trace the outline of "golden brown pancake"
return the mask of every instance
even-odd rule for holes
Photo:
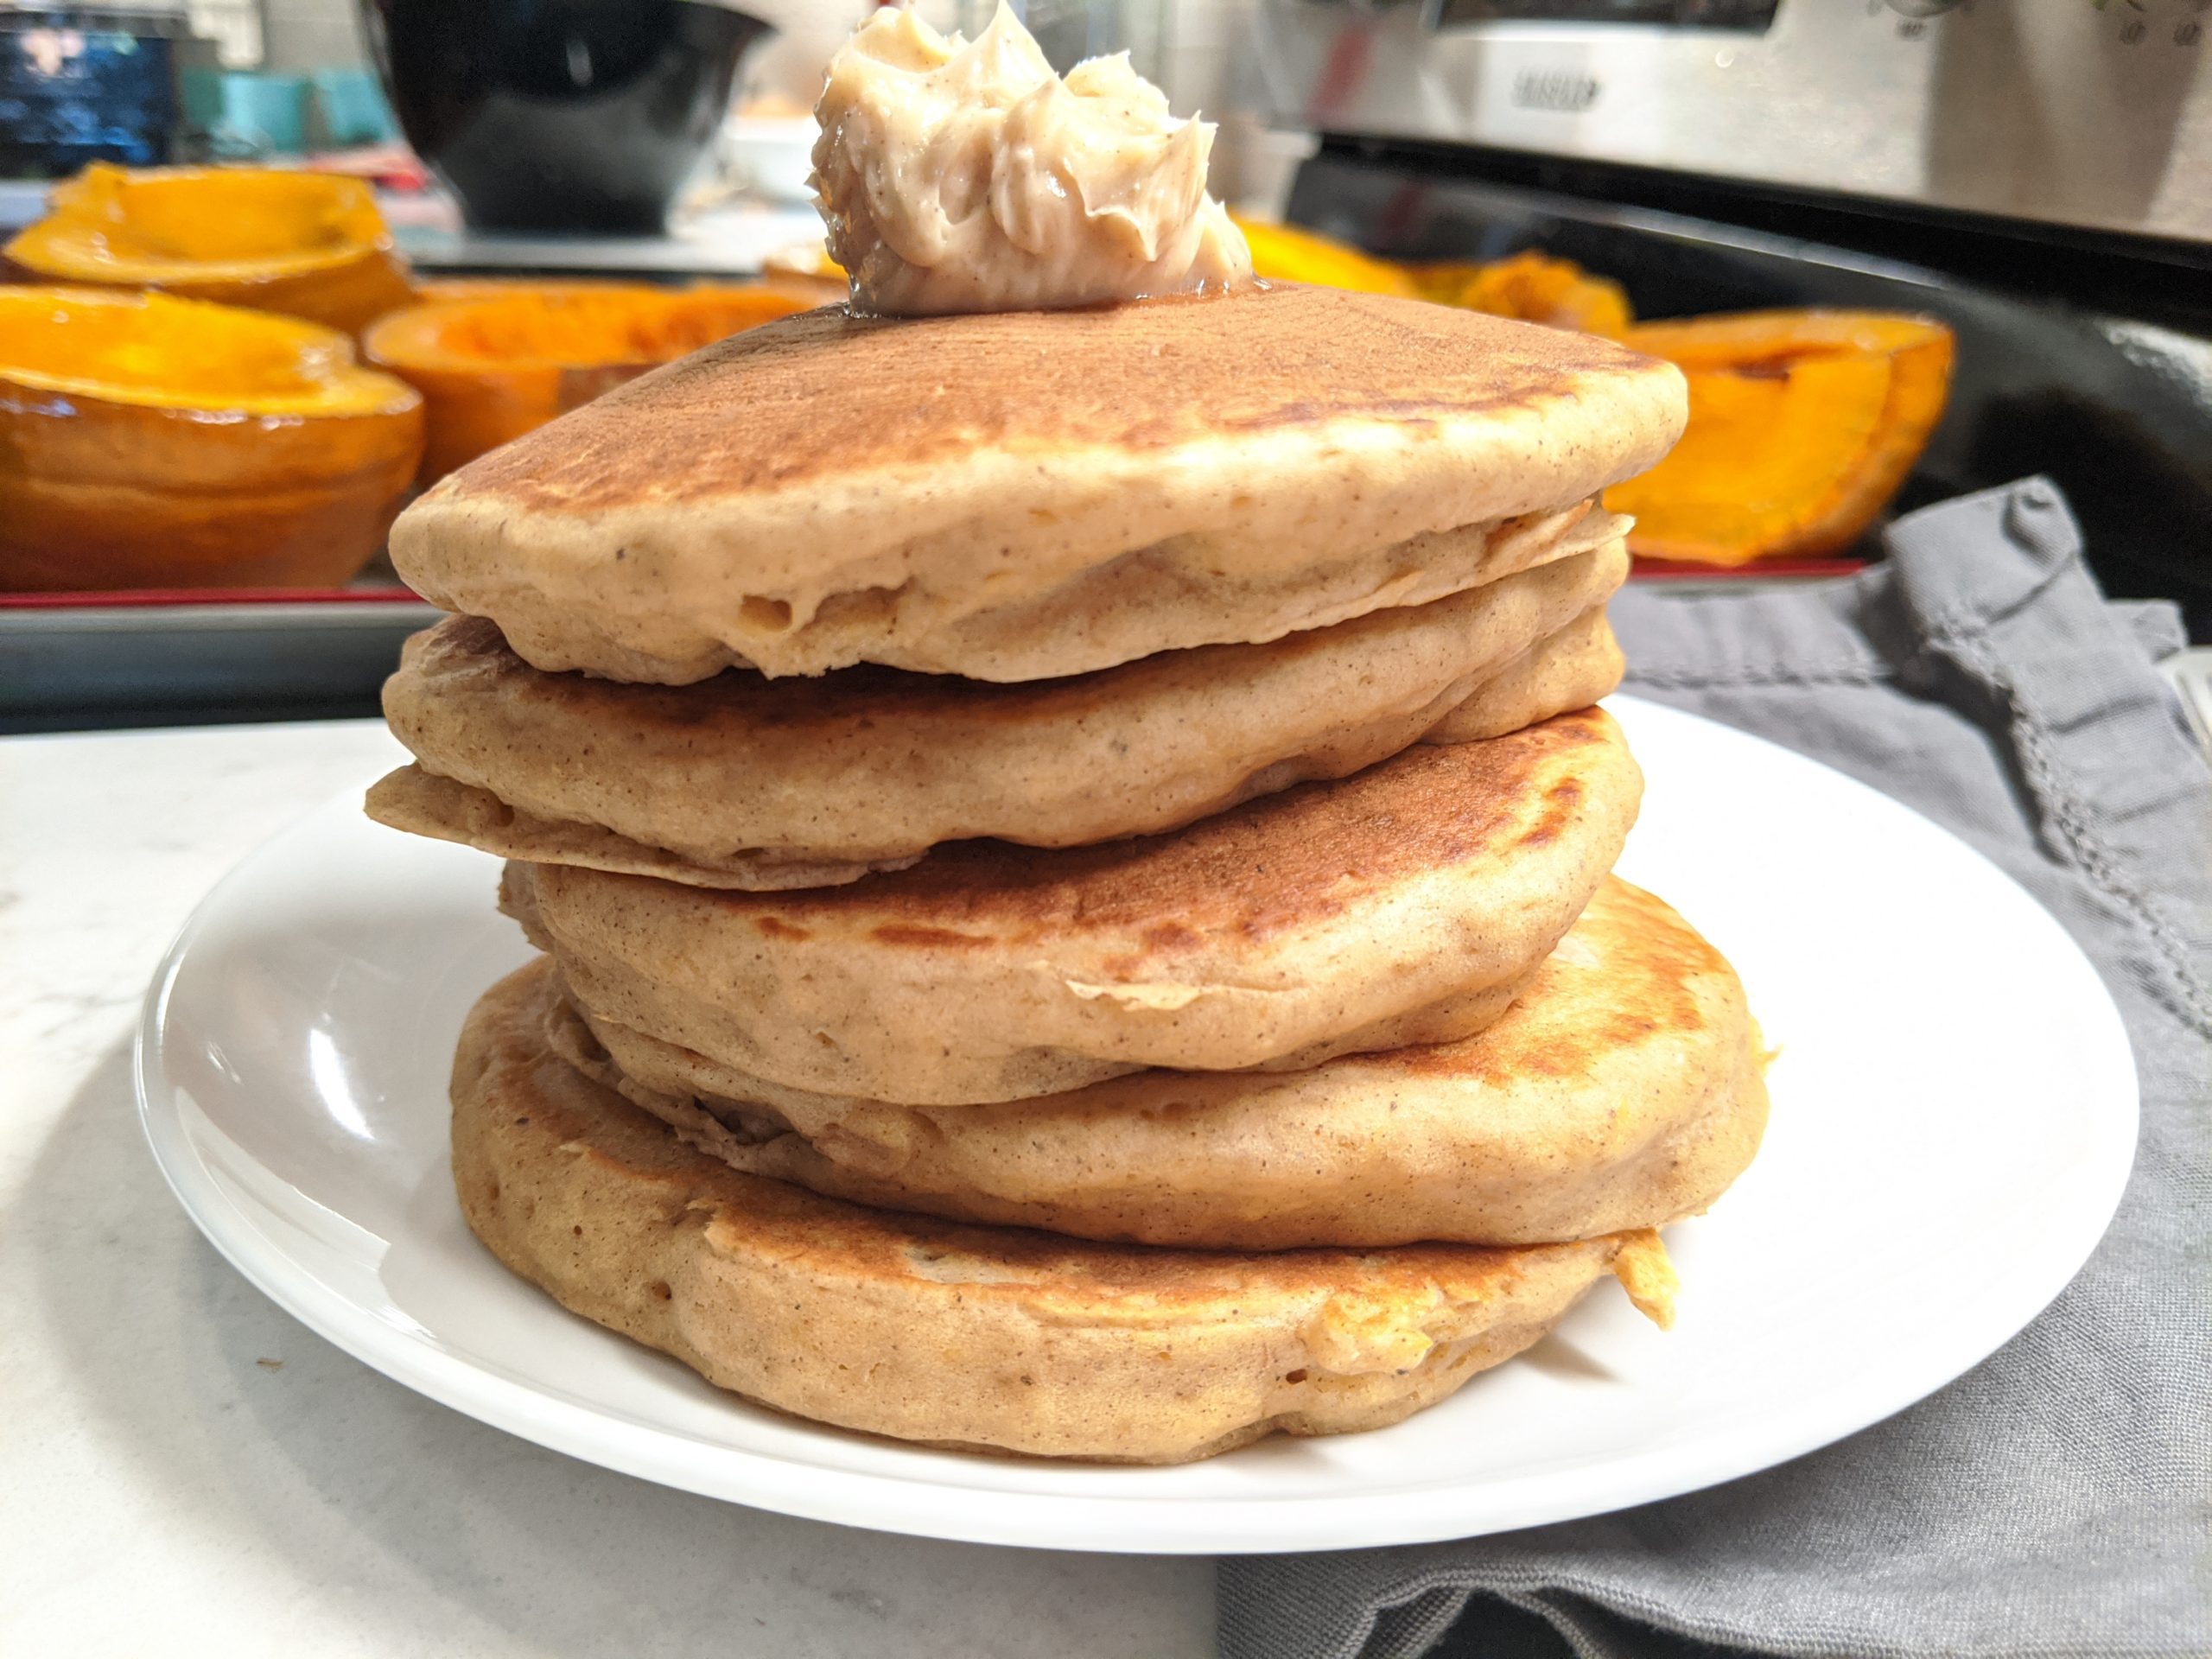
[[[607,1021],[588,1026],[548,980],[542,995],[549,1043],[557,1053],[670,1123],[683,1139],[740,1168],[868,1205],[1110,1241],[1238,1249],[1396,1245],[1426,1239],[1502,1246],[1586,1237],[1664,1224],[1705,1210],[1751,1162],[1767,1117],[1763,1058],[1739,982],[1726,961],[1663,903],[1613,878],[1499,1020],[1454,1044],[1344,1056],[1300,1072],[1139,1072],[1062,1095],[988,1105],[911,1107],[765,1090],[733,1098],[734,1080],[699,1057]]]
[[[777,893],[726,892],[572,867],[510,864],[502,903],[557,958],[575,998],[589,1012],[776,1086],[864,1098],[949,1105],[1054,1093],[1148,1065],[1208,1070],[1307,1066],[1336,1053],[1458,1039],[1489,1023],[1569,927],[1617,857],[1640,798],[1641,778],[1615,721],[1593,708],[1484,741],[1414,748],[1344,780],[1299,785],[1164,835],[1077,849],[1032,849],[995,842],[952,842],[910,869],[832,888]]]
[[[1652,1232],[1507,1250],[1446,1245],[1237,1255],[1080,1243],[1016,1229],[974,1227],[869,1210],[740,1173],[683,1144],[662,1125],[549,1052],[538,1007],[548,969],[541,962],[493,987],[468,1017],[454,1068],[453,1149],[457,1195],[469,1226],[504,1263],[578,1313],[676,1357],[721,1387],[796,1415],[933,1445],[1128,1462],[1172,1463],[1209,1456],[1277,1432],[1306,1436],[1378,1427],[1400,1421],[1538,1339],[1598,1278],[1614,1274],[1662,1324],[1670,1317],[1673,1274]]]
[[[984,837],[1064,847],[1163,831],[1297,782],[1355,772],[1434,731],[1457,738],[1488,735],[1591,703],[1614,688],[1621,663],[1601,608],[1628,569],[1617,546],[1551,563],[1426,606],[1398,607],[1262,645],[1220,645],[1161,654],[1090,676],[1009,686],[863,667],[812,680],[770,681],[738,669],[688,688],[635,686],[529,668],[484,619],[454,618],[410,641],[384,696],[391,728],[420,759],[370,791],[369,815],[385,823],[534,861],[579,864],[713,886],[764,890],[830,884],[907,864],[939,842]]]
[[[1676,369],[1593,337],[1382,296],[1280,285],[1086,311],[874,321],[826,308],[751,329],[596,400],[446,478],[404,514],[391,537],[394,561],[412,586],[447,609],[490,618],[534,667],[680,684],[746,663],[772,675],[812,674],[863,662],[992,680],[1054,678],[1185,646],[1264,640],[1461,590],[1537,563],[1589,521],[1596,493],[1656,461],[1687,418],[1684,382]]]

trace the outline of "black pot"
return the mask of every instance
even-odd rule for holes
[[[712,138],[726,111],[739,60],[771,28],[751,15],[697,0],[360,0],[365,23],[389,99],[413,149],[453,189],[470,225],[480,230],[658,233],[673,195]]]

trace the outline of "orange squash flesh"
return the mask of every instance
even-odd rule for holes
[[[1889,314],[1782,310],[1645,324],[1629,329],[1624,340],[1631,347],[1675,361],[1688,379],[1690,417],[1683,439],[1656,467],[1605,493],[1606,509],[1634,517],[1630,548],[1642,556],[1732,567],[1764,558],[1815,558],[1855,543],[1897,490],[1924,448],[1946,404],[1954,348],[1950,330],[1930,319]]]
[[[358,365],[345,335],[294,319],[156,295],[50,287],[0,288],[0,589],[46,591],[147,587],[330,586],[349,578],[378,551],[420,457],[422,400],[405,383]]]
[[[573,283],[509,284],[505,289],[413,307],[385,317],[372,327],[363,343],[369,360],[407,379],[422,392],[429,410],[429,436],[422,474],[425,484],[628,379],[725,336],[810,306],[809,296],[766,286],[702,288],[683,290]]]
[[[1405,267],[1376,257],[1320,235],[1297,227],[1253,220],[1232,214],[1250,250],[1255,276],[1404,297],[1422,297],[1414,278]]]
[[[1618,338],[1629,327],[1632,316],[1625,290],[1617,283],[1588,275],[1574,264],[1528,250],[1499,261],[1402,264],[1374,257],[1311,231],[1232,216],[1247,238],[1256,276],[1431,301],[1506,317]]]
[[[136,170],[96,162],[50,193],[48,213],[7,244],[7,258],[41,282],[156,289],[180,296],[278,312],[356,334],[376,317],[412,300],[409,276],[368,186],[358,180],[334,175],[251,168],[169,168]]]
[[[505,298],[526,291],[576,289],[601,289],[613,286],[605,278],[530,276],[417,276],[410,306],[419,306],[464,300]]]
[[[1616,282],[1590,275],[1573,263],[1528,250],[1503,260],[1479,264],[1454,263],[1411,266],[1410,271],[1423,297],[1475,311],[1618,339],[1630,328],[1632,315],[1625,290]]]

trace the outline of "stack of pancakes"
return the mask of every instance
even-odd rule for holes
[[[1627,557],[1596,493],[1658,459],[1684,418],[1676,372],[1603,341],[1402,301],[1278,286],[1085,311],[879,321],[824,310],[753,329],[602,399],[448,478],[404,517],[393,539],[402,573],[454,616],[410,644],[385,706],[416,760],[371,792],[380,820],[505,855],[501,903],[544,954],[483,997],[465,1027],[454,1080],[455,1179],[469,1224],[504,1262],[578,1312],[676,1355],[723,1387],[801,1415],[933,1444],[1157,1463],[1205,1456],[1274,1431],[1319,1434],[1395,1422],[1534,1341],[1601,1275],[1664,1319],[1673,1281],[1653,1228],[1707,1206],[1751,1159],[1766,1115],[1756,1038],[1734,973],[1677,915],[1612,876],[1642,781],[1601,697],[1622,667],[1603,613]]]

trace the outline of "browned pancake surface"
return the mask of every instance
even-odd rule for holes
[[[1162,836],[1138,837],[1089,848],[1039,849],[994,842],[948,845],[914,868],[846,887],[793,893],[715,893],[706,900],[765,931],[865,914],[882,917],[873,935],[884,944],[958,944],[968,928],[982,929],[973,943],[1002,944],[1073,934],[1128,934],[1162,951],[1198,944],[1202,934],[1263,941],[1287,928],[1312,925],[1416,874],[1548,845],[1583,804],[1582,755],[1618,745],[1618,728],[1600,709],[1571,712],[1501,738],[1448,747],[1416,747],[1351,779],[1300,785]]]
[[[528,435],[469,465],[442,492],[496,495],[524,507],[579,512],[791,487],[885,465],[960,459],[979,448],[1052,450],[1094,446],[1161,451],[1200,437],[1310,427],[1353,416],[1415,426],[1427,418],[1479,413],[1571,392],[1578,378],[1631,376],[1659,366],[1615,343],[1572,331],[1538,329],[1467,311],[1324,289],[1273,284],[1256,291],[1067,312],[995,314],[892,321],[855,318],[838,306],[779,320],[742,333],[597,400],[552,429]]]
[[[510,863],[501,903],[560,963],[586,1009],[781,1086],[861,1098],[955,1105],[1056,1092],[1146,1065],[1203,1070],[1307,1066],[1331,1054],[1466,1036],[1490,1020],[1573,923],[1618,855],[1640,797],[1641,778],[1615,721],[1588,709],[1478,743],[1411,749],[1334,784],[1299,785],[1162,835],[1078,848],[1033,849],[996,841],[948,843],[912,868],[838,887],[762,893],[723,891],[571,865]]]

